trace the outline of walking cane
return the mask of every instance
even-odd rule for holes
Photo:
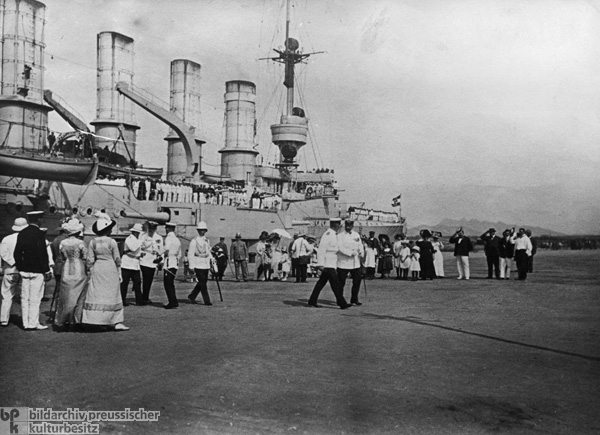
[[[215,263],[213,263],[213,259],[211,259],[209,267],[211,274],[215,281],[216,282],[220,297],[221,302],[223,302],[223,299],[221,290],[218,277],[214,270]]]
[[[53,290],[53,294],[50,307],[50,316],[53,320],[54,319],[56,312],[58,303],[56,300],[57,298],[60,289],[59,282],[58,284],[55,277],[55,286]],[[56,301],[56,307],[55,305],[54,307],[55,302]],[[53,312],[53,306],[54,310]]]
[[[235,266],[234,262],[229,258],[228,259],[228,263],[231,274],[233,279],[236,279],[235,272],[234,268]]]
[[[362,280],[363,282],[365,294],[365,298],[366,300],[368,295],[367,291],[366,280],[363,278]]]
[[[220,297],[220,301],[223,302],[223,299],[221,290],[218,277],[217,277],[212,269],[211,268],[211,273],[216,282]]]

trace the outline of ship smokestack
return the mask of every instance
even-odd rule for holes
[[[125,82],[133,86],[134,66],[134,39],[116,32],[102,32],[97,35],[97,100],[96,119],[90,123],[95,126],[95,134],[102,137],[96,138],[96,144],[101,148],[108,146],[108,150],[116,152],[131,160],[136,160],[136,132],[140,127],[136,125],[133,107],[134,103],[117,91],[115,87],[117,82]],[[122,135],[119,128],[122,127]],[[116,147],[112,149],[116,141]]]
[[[225,140],[225,147],[219,151],[221,155],[221,176],[230,178],[239,182],[254,182],[255,174],[256,157],[259,153],[255,150],[256,122],[256,111],[255,107],[256,87],[254,83],[246,81],[227,81],[226,86],[226,92],[224,96],[226,106],[225,121],[226,125]]]
[[[11,148],[23,148],[31,150],[41,150],[46,142],[49,107],[43,104],[44,69],[44,48],[45,4],[34,0],[3,0],[0,4],[2,62],[0,68],[1,80],[0,99],[0,134],[4,146]]]
[[[192,61],[183,59],[178,59],[171,62],[170,91],[170,110],[188,124],[198,131],[201,123],[200,89],[201,75],[201,65]],[[168,135],[165,139],[168,144],[167,175],[168,179],[176,182],[183,181],[186,177],[187,162],[184,146],[178,135],[170,127]],[[190,144],[194,163],[200,168],[201,148],[202,141],[196,138],[196,144]],[[199,170],[195,171],[194,180],[199,181]]]

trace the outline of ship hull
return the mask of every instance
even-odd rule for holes
[[[177,234],[182,240],[185,249],[191,239],[197,235],[195,227],[197,222],[201,220],[206,222],[209,229],[207,235],[211,241],[217,242],[220,237],[224,237],[228,243],[238,232],[242,234],[242,238],[251,244],[258,240],[261,231],[271,231],[275,229],[284,229],[291,234],[304,233],[319,237],[328,229],[330,217],[338,217],[342,214],[332,198],[313,198],[303,201],[290,203],[284,201],[282,210],[265,210],[214,204],[160,201],[138,200],[126,186],[105,185],[100,183],[94,183],[87,186],[79,186],[71,184],[62,184],[62,191],[65,197],[55,203],[64,205],[46,214],[44,225],[48,227],[48,237],[55,235],[62,219],[66,216],[78,217],[84,224],[87,238],[94,236],[91,228],[96,219],[94,215],[100,211],[109,214],[117,223],[113,231],[113,236],[118,239],[127,237],[129,228],[136,223],[142,223],[146,220],[158,220],[162,223],[167,220],[177,223]],[[355,221],[355,230],[365,235],[372,231],[392,237],[402,231],[402,225],[398,223],[367,221]],[[4,235],[10,233],[10,227],[15,218],[21,216],[33,206],[28,206],[15,209],[14,203],[8,207],[4,204],[0,208],[2,215],[0,232]]]

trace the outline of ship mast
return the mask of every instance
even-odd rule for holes
[[[295,39],[289,36],[290,26],[290,0],[286,0],[286,29],[285,50],[281,50],[273,49],[279,56],[268,58],[262,58],[285,64],[285,75],[283,84],[287,89],[286,113],[281,116],[279,124],[271,125],[272,138],[272,142],[279,147],[281,154],[281,160],[278,166],[284,169],[298,166],[295,160],[299,149],[306,144],[308,133],[308,120],[305,116],[304,110],[294,106],[294,73],[295,65],[302,62],[313,54],[321,53],[323,52],[307,53],[303,53],[299,51],[299,42]]]
[[[287,88],[287,98],[286,113],[288,116],[292,114],[293,105],[294,101],[294,68],[295,62],[292,61],[291,57],[288,57],[285,62],[285,77],[284,84]],[[290,0],[286,0],[286,33],[285,37],[286,45],[286,54],[289,54],[290,50],[288,43],[290,41],[289,34],[290,20],[291,22],[290,13]]]

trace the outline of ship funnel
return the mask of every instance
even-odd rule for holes
[[[179,59],[171,61],[170,92],[170,111],[188,125],[195,128],[196,133],[200,130],[201,120],[200,92],[201,76],[201,65],[190,60]],[[168,135],[165,139],[168,144],[167,175],[168,180],[179,182],[187,178],[188,163],[185,148],[178,134],[170,127]],[[194,179],[199,180],[200,159],[202,140],[195,139],[195,143],[190,144],[193,162],[197,165],[193,175]]]
[[[227,81],[226,86],[226,91],[224,98],[226,106],[225,119],[226,128],[225,135],[225,147],[219,151],[221,155],[221,177],[228,177],[241,183],[254,182],[255,174],[256,157],[259,153],[255,150],[256,120],[255,100],[256,96],[256,85],[248,81]]]
[[[45,4],[34,0],[3,0],[0,4],[0,22],[2,61],[0,67],[1,80],[0,95],[0,136],[5,147],[33,150],[41,150],[46,142],[48,112],[52,109],[43,103],[44,67],[44,48]]]
[[[135,162],[136,156],[136,132],[140,127],[136,125],[133,102],[117,91],[116,86],[117,82],[124,82],[132,85],[134,73],[134,40],[127,36],[114,32],[102,32],[97,35],[97,100],[96,119],[90,123],[95,126],[95,134],[101,137],[96,138],[96,144],[101,148],[107,147],[111,151],[116,152]]]

